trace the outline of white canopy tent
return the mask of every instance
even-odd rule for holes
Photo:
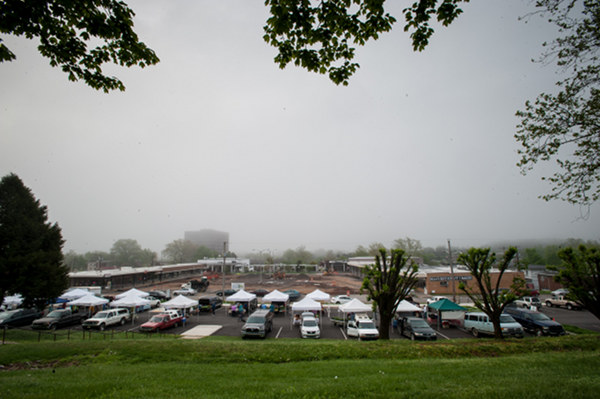
[[[135,295],[128,295],[130,296],[125,296],[118,299],[114,301],[109,304],[110,307],[121,307],[132,308],[131,316],[132,324],[134,323],[135,315],[135,308],[139,306],[147,305],[151,302],[139,296]]]
[[[294,321],[294,313],[311,312],[319,312],[319,321],[320,323],[322,318],[321,315],[322,307],[321,303],[307,297],[305,297],[300,301],[292,304],[291,324],[293,327]]]
[[[182,295],[178,295],[178,296],[168,301],[163,303],[162,306],[166,309],[172,309],[170,308],[179,309],[188,309],[198,305],[198,301],[190,299]]]
[[[289,301],[289,295],[281,292],[276,289],[271,292],[265,295],[261,300],[261,302],[265,303],[271,303],[273,306],[275,312],[280,312],[283,310],[284,313],[287,313],[287,304]]]
[[[19,294],[15,294],[17,295],[6,296],[3,301],[2,304],[10,308],[11,307],[20,305],[23,301],[23,297]]]
[[[68,291],[67,291],[60,296],[60,298],[67,300],[73,300],[87,295],[91,293],[88,290],[79,288],[78,288]]]
[[[372,311],[372,307],[366,304],[355,298],[350,301],[338,307],[338,310],[344,313],[355,313],[370,312]]]
[[[98,306],[103,305],[109,302],[109,299],[101,298],[96,296],[91,293],[89,293],[82,297],[76,299],[67,303],[70,306]]]
[[[149,296],[149,293],[139,290],[135,288],[131,288],[131,289],[115,296],[115,298],[119,299],[125,297],[126,297],[134,295],[138,297],[144,297]]]
[[[228,302],[248,302],[254,300],[252,299],[256,299],[256,295],[251,293],[246,292],[245,290],[241,289],[234,294],[226,298],[227,303]]]
[[[316,289],[316,290],[306,295],[306,297],[320,302],[325,302],[329,301],[331,297],[330,296],[329,294],[318,289]]]
[[[399,304],[396,309],[396,313],[406,313],[421,312],[422,310],[421,308],[405,300],[402,300]]]

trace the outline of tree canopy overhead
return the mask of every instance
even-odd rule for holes
[[[283,69],[290,63],[321,74],[327,74],[334,83],[347,85],[350,77],[360,65],[353,61],[356,47],[364,45],[370,40],[377,40],[381,34],[391,30],[396,18],[385,11],[385,0],[325,0],[321,1],[301,0],[266,0],[265,4],[270,7],[270,16],[264,28],[264,40],[279,50],[275,62]],[[405,21],[404,31],[409,31],[414,51],[420,51],[425,48],[434,32],[429,22],[434,18],[445,26],[454,21],[463,11],[457,6],[470,0],[418,0],[403,10]]]
[[[5,0],[0,3],[0,33],[26,37],[27,39],[39,38],[38,50],[45,57],[49,58],[52,66],[61,68],[71,81],[83,80],[90,87],[107,92],[115,89],[124,90],[125,86],[117,77],[107,75],[102,71],[103,64],[110,63],[128,67],[136,65],[141,67],[156,64],[159,60],[154,51],[138,40],[138,36],[133,29],[133,19],[134,13],[123,1],[111,0],[55,0],[37,1]],[[16,55],[0,40],[0,62],[15,60]]]

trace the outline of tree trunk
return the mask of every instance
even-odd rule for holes
[[[500,323],[499,316],[498,319],[496,319],[492,320],[493,325],[494,329],[494,337],[497,339],[503,339],[503,337]]]
[[[379,331],[380,339],[385,340],[389,340],[390,336],[390,328],[391,324],[392,316],[393,315],[388,312],[381,312],[379,313],[380,319]]]

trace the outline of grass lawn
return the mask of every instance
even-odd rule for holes
[[[432,343],[413,343],[408,341],[362,342],[285,340],[245,341],[218,337],[196,341],[157,339],[23,343],[8,344],[0,347],[0,363],[5,367],[0,373],[0,398],[239,398],[362,398],[366,397],[399,398],[596,398],[600,389],[600,340],[598,336],[587,336],[498,341],[492,340],[460,340]]]

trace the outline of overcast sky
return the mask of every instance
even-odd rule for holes
[[[68,251],[109,250],[116,239],[131,238],[160,254],[167,243],[183,237],[184,231],[209,228],[230,232],[230,249],[239,252],[295,248],[348,250],[377,241],[389,246],[395,239],[409,236],[428,246],[445,245],[448,238],[457,246],[484,245],[494,240],[569,238],[600,239],[600,206],[592,206],[590,219],[580,220],[580,209],[563,202],[546,203],[537,197],[550,189],[539,177],[551,170],[544,166],[523,177],[517,167],[516,111],[542,91],[552,91],[558,77],[554,67],[530,62],[542,52],[541,44],[552,39],[554,28],[537,17],[526,23],[517,19],[532,10],[529,0],[479,0],[463,6],[464,14],[448,28],[438,28],[427,50],[414,54],[401,22],[388,34],[358,50],[359,69],[347,87],[334,85],[328,78],[291,66],[282,71],[272,62],[276,52],[261,39],[268,12],[262,1],[234,0],[207,1],[141,0],[127,2],[136,11],[135,28],[142,40],[156,51],[162,62],[146,69],[108,68],[123,80],[128,90],[106,94],[67,80],[67,76],[37,53],[34,42],[5,35],[1,36],[18,60],[0,66],[0,176],[15,172],[49,210],[49,219],[60,224]],[[401,10],[409,2],[399,2],[391,11],[401,21]]]

